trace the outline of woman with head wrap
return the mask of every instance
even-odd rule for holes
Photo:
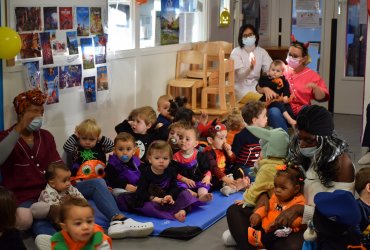
[[[346,190],[354,193],[354,188],[355,168],[347,152],[348,145],[342,140],[338,138],[334,132],[334,123],[331,115],[325,108],[315,105],[304,107],[299,113],[297,117],[297,132],[293,137],[289,146],[287,160],[288,164],[302,165],[306,172],[306,177],[304,187],[304,194],[306,205],[296,205],[282,212],[280,216],[275,220],[273,227],[289,226],[298,216],[303,216],[303,223],[305,224],[310,220],[312,220],[315,208],[314,198],[317,193],[322,192],[332,192],[335,190]],[[255,249],[248,243],[247,236],[248,227],[249,223],[240,223],[240,221],[249,221],[249,218],[252,213],[251,209],[232,206],[227,211],[228,224],[232,236],[223,240],[230,244],[234,239],[240,249]],[[303,242],[302,233],[292,233],[286,238],[278,241],[270,246],[266,246],[267,249],[301,249]],[[259,198],[257,206],[266,205],[268,198],[266,194],[262,194]]]

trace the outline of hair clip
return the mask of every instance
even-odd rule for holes
[[[286,171],[287,170],[287,166],[285,165],[276,165],[276,170],[281,171]]]

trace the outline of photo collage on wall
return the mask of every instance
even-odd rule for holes
[[[38,88],[47,94],[47,104],[59,103],[59,98],[60,90],[70,89],[76,87],[83,88],[86,103],[96,102],[97,95],[96,91],[103,91],[109,89],[108,72],[106,62],[106,52],[108,37],[104,32],[103,25],[102,7],[89,7],[47,6],[43,7],[36,6],[32,7],[15,7],[15,28],[21,38],[22,44],[18,59],[23,62],[26,88],[29,89]]]

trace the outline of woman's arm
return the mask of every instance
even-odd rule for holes
[[[339,166],[338,172],[337,175],[335,182],[344,183],[350,183],[354,182],[355,176],[355,170],[352,162],[350,158],[347,153],[342,153],[344,154],[340,155],[336,161]],[[353,192],[353,190],[350,191]]]
[[[10,155],[14,148],[20,136],[20,134],[16,131],[13,129],[0,143],[0,153],[1,151],[0,158],[0,165],[2,165]]]

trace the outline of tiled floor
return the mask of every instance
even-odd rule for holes
[[[225,249],[221,239],[222,234],[227,228],[227,223],[225,217],[204,232],[190,240],[186,241],[157,237],[150,237],[142,239],[135,239],[113,240],[113,249],[139,250],[150,249],[172,250],[174,249],[178,250],[187,249],[199,249],[216,250]],[[348,142],[350,146],[350,154],[357,168],[359,168],[357,162],[361,156],[361,149],[362,117],[353,115],[338,115],[337,113],[334,117],[337,134]],[[36,249],[31,238],[26,239],[26,243],[29,249]],[[232,248],[226,248],[231,250]]]

